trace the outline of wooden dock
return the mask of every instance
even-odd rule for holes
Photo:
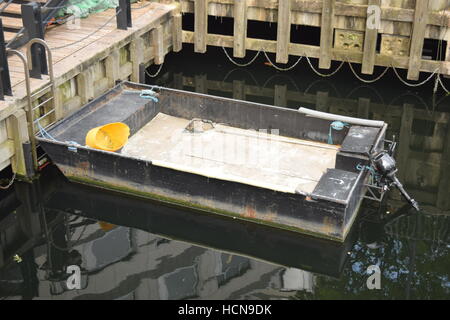
[[[449,2],[445,0],[331,0],[322,1],[312,0],[291,0],[287,1],[267,0],[180,0],[182,13],[194,15],[195,26],[193,31],[183,30],[183,42],[193,43],[196,52],[205,52],[208,46],[215,46],[233,48],[234,57],[244,57],[247,50],[276,53],[276,63],[287,63],[289,56],[305,56],[319,59],[319,68],[329,69],[333,60],[361,64],[363,74],[373,74],[374,66],[391,67],[408,70],[408,80],[418,80],[420,72],[437,73],[450,76],[450,51],[447,46],[446,57],[441,61],[431,57],[423,57],[422,52],[425,39],[450,42],[450,17]],[[248,36],[248,20],[277,23],[277,40],[272,40],[252,38]],[[291,42],[291,26],[296,26],[295,33],[305,32],[303,26],[320,28],[320,46]],[[208,16],[234,18],[234,32],[228,35],[208,33]],[[379,29],[366,28],[368,18],[368,5],[381,6],[381,19]]]
[[[40,125],[46,126],[64,117],[113,86],[117,80],[139,81],[139,65],[149,66],[154,63],[161,64],[164,60],[164,55],[173,50],[181,50],[181,17],[178,13],[178,6],[157,3],[141,2],[132,4],[132,15],[133,27],[126,30],[118,30],[116,24],[116,11],[112,9],[91,15],[85,19],[71,20],[62,25],[53,27],[46,32],[45,40],[52,52],[56,94],[52,98],[50,88],[44,89],[49,83],[49,76],[44,76],[40,79],[31,79],[30,83],[33,96],[33,106],[45,103],[34,111],[34,119],[41,118]],[[11,163],[17,175],[26,175],[26,171],[22,143],[28,141],[27,123],[25,111],[26,107],[26,95],[25,77],[23,64],[17,56],[9,56],[8,61],[10,70],[13,96],[6,96],[4,101],[0,101],[0,171]],[[19,50],[25,55],[25,47]],[[178,27],[178,31],[171,29]]]

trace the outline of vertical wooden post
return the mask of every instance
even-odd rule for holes
[[[182,17],[180,13],[176,13],[172,18],[172,28],[173,50],[174,52],[178,52],[182,50]]]
[[[247,33],[247,0],[235,0],[234,3],[234,47],[233,56],[241,58],[245,56],[246,50],[246,42],[245,44]]]
[[[291,0],[286,0],[282,1],[278,1],[277,38],[276,62],[281,63],[287,63],[289,56],[289,48],[291,25]]]
[[[335,5],[335,0],[323,0],[323,6],[321,24],[320,52],[319,64],[319,68],[324,69],[329,69],[331,66],[331,52],[333,44],[334,19]]]
[[[329,110],[329,102],[328,104],[329,97],[329,93],[327,92],[323,92],[319,91],[316,95],[316,109],[317,111],[328,112]]]
[[[162,64],[164,61],[164,52],[165,54],[164,42],[163,27],[164,26],[160,25],[151,31],[152,43],[152,44],[154,51],[154,63],[158,65]]]
[[[88,68],[79,74],[76,78],[78,90],[78,93],[81,98],[81,102],[83,106],[85,104],[94,98],[94,78],[92,72],[92,68]]]
[[[114,49],[105,60],[106,77],[108,80],[108,87],[110,88],[114,87],[116,79],[117,80],[119,80],[119,49]]]
[[[245,92],[245,82],[241,80],[233,80],[232,86],[233,94],[233,99],[244,100],[245,100],[246,97]]]
[[[131,81],[135,82],[139,82],[141,80],[141,76],[140,73],[141,69],[140,65],[144,62],[144,41],[142,37],[138,36],[137,38],[131,41],[130,46],[130,57],[132,64],[132,68]]]
[[[429,0],[416,0],[415,15],[413,24],[413,28],[411,40],[411,46],[410,53],[408,74],[407,78],[410,80],[417,80],[419,79],[421,63],[424,41],[425,33],[428,20],[428,14]]]
[[[28,176],[26,167],[27,168],[24,155],[23,144],[25,142],[28,140],[28,136],[27,121],[25,112],[21,109],[14,114],[7,118],[6,123],[8,135],[8,138],[13,140],[14,146],[14,155],[11,159],[11,163],[13,172],[20,176]]]
[[[285,85],[275,85],[274,96],[274,105],[284,107],[288,106],[287,105],[287,86]]]
[[[202,53],[206,53],[207,41],[207,37],[208,15],[208,0],[195,0],[194,7],[194,48],[195,52]]]
[[[362,74],[373,74],[376,55],[376,48],[378,33],[378,29],[374,28],[369,28],[366,24],[366,29],[364,41],[363,61],[362,64]],[[375,5],[381,8],[381,0],[369,0],[368,5]],[[368,17],[367,19],[369,19],[369,15]]]

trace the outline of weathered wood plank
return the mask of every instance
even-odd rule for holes
[[[331,66],[331,59],[332,57],[331,52],[333,44],[333,39],[335,7],[335,0],[329,0],[323,2],[323,6],[321,22],[320,54],[319,61],[319,67],[323,69],[329,69]]]
[[[289,56],[288,48],[290,40],[291,22],[291,0],[286,0],[284,1],[279,1],[278,13],[277,34],[277,43],[276,62],[281,63],[287,63]]]
[[[319,58],[321,51],[320,47],[295,43],[289,43],[289,52],[293,55],[300,56],[305,54],[312,58]],[[276,41],[270,40],[247,38],[247,49],[249,50],[258,51],[262,49],[269,53],[276,53]],[[332,49],[331,54],[332,60],[343,61],[348,61],[352,63],[362,63],[363,53],[361,52],[352,52],[345,50]],[[420,72],[434,72],[438,67],[443,74],[450,74],[450,61],[445,61],[421,60]],[[233,48],[233,36],[219,35],[207,35],[207,44],[213,46],[223,46],[229,48]],[[376,66],[390,67],[392,64],[392,56],[388,56],[377,54],[375,62]],[[395,64],[397,68],[408,69],[409,57],[395,57]],[[183,31],[183,42],[190,43],[194,43],[194,33],[189,31]]]
[[[195,0],[194,23],[194,48],[195,52],[202,53],[206,52],[207,43],[206,39],[207,35],[208,5],[208,0]]]
[[[247,0],[236,0],[234,4],[234,40],[233,55],[240,58],[245,57],[246,49],[247,25]]]
[[[425,33],[428,19],[428,14],[429,0],[417,0],[416,3],[415,14],[413,26],[413,30],[411,40],[411,44],[408,74],[407,78],[410,80],[418,80],[420,73],[420,67],[423,49]]]
[[[174,52],[178,52],[182,50],[182,18],[181,14],[175,14],[172,18],[172,32],[173,50]]]
[[[159,65],[163,63],[165,54],[164,51],[164,40],[163,27],[161,24],[151,31],[152,41],[152,45],[154,49],[154,63]]]
[[[377,42],[378,32],[377,26],[369,26],[370,20],[369,22],[370,17],[369,16],[366,24],[366,28],[364,42],[363,58],[362,65],[362,74],[373,74],[376,56],[376,46]],[[369,5],[373,5],[377,6],[381,8],[381,0],[369,0]]]

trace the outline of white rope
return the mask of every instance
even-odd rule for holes
[[[145,72],[149,77],[153,78],[157,77],[161,70],[162,70],[163,64],[163,62],[159,67],[159,69],[155,72],[157,73],[151,74],[150,74],[146,69]]]
[[[16,173],[14,173],[11,179],[8,184],[4,186],[0,186],[1,191],[2,190],[5,190],[11,187],[14,182],[16,177]]]
[[[342,61],[342,62],[335,71],[329,74],[324,74],[315,69],[310,60],[308,56],[306,56],[308,63],[314,72],[318,75],[322,77],[330,77],[337,73],[342,67],[344,65],[345,61]]]
[[[277,66],[271,61],[266,52],[267,51],[263,51],[264,54],[267,60],[276,70],[281,71],[287,71],[291,70],[302,60],[303,56],[299,57],[299,59],[291,66],[286,68],[282,68]]]
[[[241,67],[245,67],[250,65],[256,60],[259,55],[261,51],[260,49],[253,58],[247,63],[245,63],[241,64],[233,60],[229,55],[225,48],[225,47],[222,46],[222,48],[225,54],[229,61],[236,65],[237,66]]]
[[[377,77],[371,80],[367,80],[360,77],[356,72],[353,67],[352,63],[349,61],[347,61],[351,70],[357,79],[365,83],[373,83],[379,80],[386,74],[389,69],[389,67],[385,67],[387,68]]]
[[[395,73],[401,82],[410,87],[417,87],[421,86],[425,84],[432,79],[435,74],[436,74],[439,69],[439,68],[434,71],[428,78],[421,82],[416,84],[409,83],[402,78],[399,74],[396,68],[392,65],[392,67]]]
[[[442,80],[440,75],[437,76],[438,81],[442,88],[446,93],[446,94],[450,94],[450,92],[445,86]]]

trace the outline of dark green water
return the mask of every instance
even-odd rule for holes
[[[294,108],[301,106],[344,115],[383,120],[389,123],[389,136],[399,142],[397,154],[400,178],[423,209],[419,214],[410,209],[394,190],[380,207],[369,201],[365,203],[350,235],[344,245],[274,230],[269,228],[199,214],[67,183],[52,166],[48,168],[38,185],[15,184],[13,189],[0,194],[0,298],[5,299],[40,298],[71,299],[448,299],[450,295],[450,240],[450,98],[439,94],[432,96],[433,83],[414,90],[400,84],[391,71],[383,81],[373,85],[362,85],[345,67],[335,76],[325,80],[313,74],[304,60],[291,72],[279,72],[266,65],[262,56],[250,67],[238,68],[229,62],[221,50],[211,48],[206,55],[193,54],[189,45],[182,54],[169,54],[158,78],[148,79],[148,83]],[[81,265],[81,290],[68,290],[65,285],[68,265]],[[367,289],[367,267],[378,265],[381,272],[381,289]]]

